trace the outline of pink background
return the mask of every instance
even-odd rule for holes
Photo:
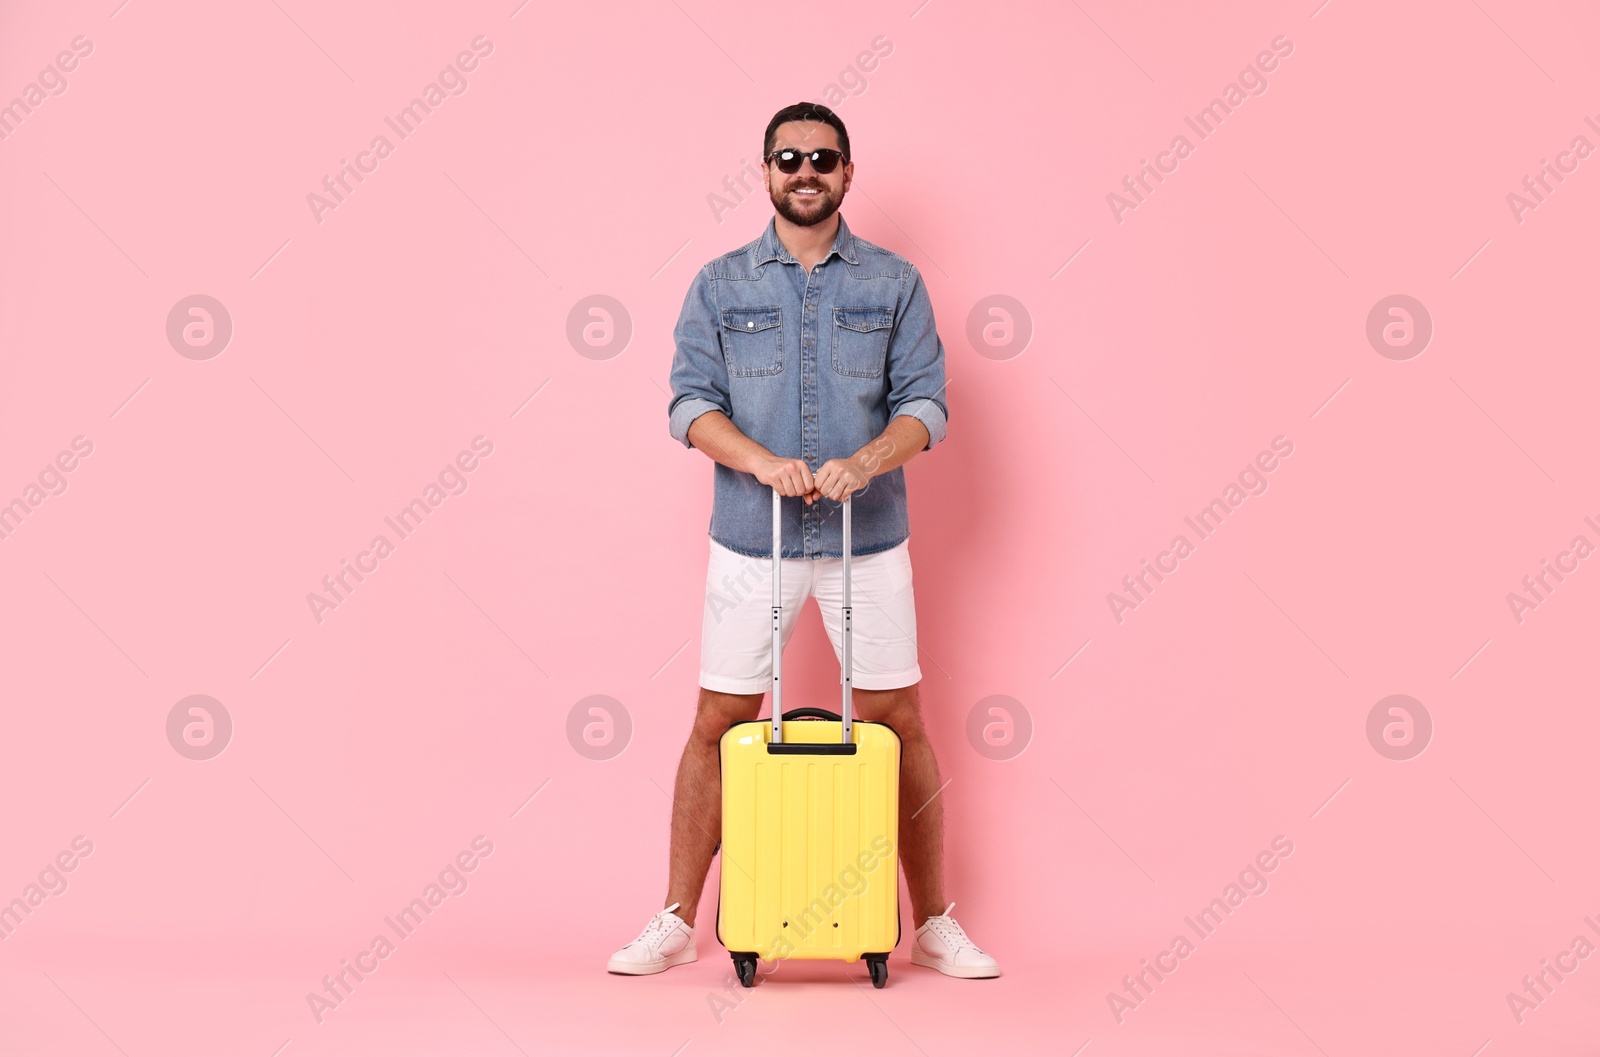
[[[1519,624],[1505,597],[1600,517],[1593,439],[1593,251],[1600,159],[1588,160],[1520,223],[1505,198],[1600,113],[1594,8],[1576,3],[1123,4],[577,4],[339,5],[106,0],[7,6],[0,18],[0,101],[18,94],[80,34],[94,49],[1,143],[0,500],[18,496],[80,434],[94,449],[0,546],[5,701],[0,898],[13,899],[79,834],[95,849],[0,947],[0,1051],[36,1054],[810,1053],[834,1039],[873,1053],[1236,1054],[1577,1054],[1600,1033],[1600,961],[1586,961],[1519,1025],[1505,998],[1600,917],[1600,857],[1593,831],[1596,561],[1588,560]],[[700,962],[648,979],[611,977],[602,966],[661,904],[672,777],[693,710],[712,467],[666,433],[671,330],[695,267],[756,237],[773,212],[761,194],[718,217],[707,200],[754,155],[772,112],[840,84],[858,170],[842,211],[857,234],[908,256],[926,277],[948,356],[949,440],[908,467],[926,711],[945,777],[949,890],[958,918],[1004,969],[993,982],[950,980],[893,956],[888,989],[871,990],[862,965],[788,964],[720,1018],[711,1009],[730,966],[714,935],[715,870],[702,905]],[[480,833],[495,849],[436,913],[319,1026],[304,1000]],[[1120,624],[1106,598],[1279,434],[1295,445],[1267,482]],[[1105,1000],[1280,834],[1296,849],[1234,915],[1120,1024]],[[334,611],[315,621],[305,599],[480,434],[494,453]],[[344,203],[317,221],[305,198],[480,34],[494,50]],[[1115,220],[1108,198],[1278,36],[1294,51],[1139,207]],[[220,700],[235,726],[220,756],[191,761],[167,742],[168,712],[193,693]],[[1367,713],[1392,693],[1420,700],[1434,727],[1420,756],[1389,760],[1367,740]],[[837,669],[814,610],[806,612],[785,664],[793,702],[832,703]],[[169,311],[195,293],[226,305],[234,335],[213,359],[180,356],[165,334]],[[1432,342],[1408,360],[1381,356],[1365,335],[1369,311],[1395,293],[1427,306]],[[589,760],[567,741],[568,712],[597,693],[626,707],[632,738],[614,758]],[[994,761],[968,743],[968,714],[995,693],[1032,718],[1025,751]],[[620,300],[633,329],[625,347],[580,351],[566,336],[574,306],[595,293]],[[996,293],[1019,300],[1034,329],[1023,350],[974,347],[967,322]],[[893,48],[867,72],[847,72],[880,34]]]

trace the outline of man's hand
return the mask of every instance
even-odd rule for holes
[[[773,457],[761,458],[751,473],[764,485],[777,489],[780,495],[791,497],[802,496],[808,505],[813,502],[816,495],[815,480],[809,468],[803,460]]]
[[[870,475],[860,463],[852,458],[828,460],[820,466],[815,476],[814,495],[819,498],[824,497],[842,502],[847,495],[853,495],[867,487]]]

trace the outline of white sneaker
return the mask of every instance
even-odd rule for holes
[[[681,904],[675,903],[654,915],[638,938],[617,951],[606,966],[609,973],[641,975],[659,973],[675,965],[697,961],[697,954],[692,928],[672,912]]]
[[[963,978],[991,978],[999,975],[998,963],[969,939],[962,928],[949,914],[954,905],[953,901],[942,915],[930,916],[917,931],[911,951],[912,964],[932,967],[949,976]]]

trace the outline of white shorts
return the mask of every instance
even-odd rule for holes
[[[744,556],[707,537],[710,545],[702,635],[700,686],[715,691],[738,694],[766,693],[771,687],[771,559]],[[887,690],[913,685],[921,680],[916,641],[916,622],[908,539],[894,547],[873,554],[851,557],[853,686],[865,690]],[[837,658],[842,655],[843,558],[793,559],[781,559],[782,642],[787,645],[806,599],[814,597]]]

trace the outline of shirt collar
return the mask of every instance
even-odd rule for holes
[[[776,214],[769,222],[758,243],[754,263],[758,266],[773,260],[789,263],[799,263],[784,246],[776,233]],[[850,231],[843,215],[839,213],[839,226],[833,246],[823,260],[834,254],[852,265],[858,264],[854,237]]]

